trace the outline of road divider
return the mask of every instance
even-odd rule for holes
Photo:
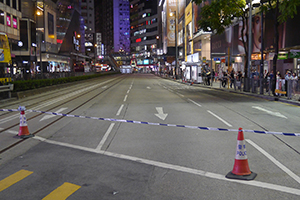
[[[61,113],[49,112],[34,110],[27,110],[27,111],[54,115],[67,117],[82,118],[99,120],[106,121],[120,122],[127,123],[143,124],[148,125],[162,126],[171,127],[185,128],[194,129],[206,130],[217,131],[221,131],[238,132],[238,129],[227,129],[223,128],[207,127],[195,126],[183,125],[169,124],[159,123],[147,122],[131,120],[121,119],[109,118],[93,117],[76,115],[66,114]],[[300,133],[277,132],[268,131],[248,130],[244,130],[244,132],[254,133],[263,134],[281,135],[288,136],[300,136]],[[0,111],[8,112],[12,112],[19,111],[18,109],[0,109]]]

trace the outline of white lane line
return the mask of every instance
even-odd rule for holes
[[[108,156],[136,162],[150,165],[163,168],[165,169],[169,169],[186,173],[192,174],[209,178],[241,184],[262,188],[273,190],[300,196],[300,190],[298,189],[284,186],[267,183],[253,180],[251,181],[246,181],[234,179],[229,179],[225,178],[225,175],[213,173],[201,170],[176,165],[150,160],[121,154],[94,149],[71,144],[54,141],[50,140],[37,136],[36,136],[32,138],[35,139],[48,143],[52,144],[71,148],[86,151],[104,155]]]
[[[126,102],[128,95],[125,95],[124,100],[122,101]]]
[[[130,88],[127,92],[127,95],[130,91]]]
[[[111,123],[108,129],[102,139],[99,144],[96,148],[96,151],[100,151],[101,149],[108,137],[111,132],[111,131],[113,128],[115,124],[116,123]]]
[[[203,107],[201,105],[194,101],[190,99],[188,99],[189,101],[200,107]]]
[[[227,122],[223,119],[212,112],[208,110],[206,111],[208,112],[217,118],[225,124],[230,127],[232,127],[232,125]]]
[[[282,164],[272,156],[263,149],[256,144],[252,141],[250,139],[246,139],[246,141],[254,147],[264,155],[276,165],[285,172],[296,181],[299,183],[300,183],[300,179],[299,176],[298,176]]]
[[[119,109],[116,115],[119,116],[124,106],[123,104],[122,104]]]
[[[177,92],[176,93],[176,94],[182,97],[184,97],[184,95]]]

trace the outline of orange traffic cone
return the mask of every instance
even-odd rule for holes
[[[21,105],[18,109],[20,112],[20,123],[18,136],[22,138],[26,138],[33,137],[34,135],[29,133],[29,132],[26,120],[25,113],[25,107],[21,107]]]
[[[248,180],[252,180],[258,175],[255,173],[251,172],[249,166],[246,151],[247,153],[246,148],[243,131],[242,128],[239,128],[236,151],[235,160],[233,170],[226,175],[226,178],[233,179]]]

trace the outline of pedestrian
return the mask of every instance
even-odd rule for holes
[[[207,80],[207,85],[210,85],[211,75],[211,73],[209,69],[208,70],[206,74]]]
[[[228,79],[227,74],[224,70],[223,72],[222,83],[223,88],[224,86],[224,89],[227,83],[227,77]]]
[[[235,77],[235,73],[233,68],[230,74],[230,88],[232,88],[232,83],[234,86]]]
[[[213,68],[212,73],[212,82],[216,81],[215,80],[216,73],[215,72]]]
[[[282,86],[281,75],[279,71],[277,71],[276,76],[276,89],[281,90],[282,88]],[[280,94],[276,93],[275,94],[280,96]]]
[[[270,74],[268,71],[265,75],[264,80],[266,91],[267,92],[269,92],[270,80]]]
[[[236,82],[238,89],[241,89],[242,75],[241,71],[238,71],[236,78]]]
[[[292,77],[292,88],[293,94],[295,94],[297,89],[298,79],[298,77],[295,72],[294,74],[293,72]]]
[[[215,79],[214,79],[216,83],[218,79],[218,72],[216,70],[215,75]]]
[[[292,78],[291,71],[287,71],[285,78],[285,86],[286,90],[284,91],[286,91],[286,95],[288,99],[291,99],[292,95]]]

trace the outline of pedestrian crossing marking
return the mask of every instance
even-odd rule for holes
[[[16,183],[20,181],[33,173],[33,172],[25,170],[21,170],[17,172],[0,181],[0,192],[6,189]]]
[[[76,191],[82,187],[80,186],[66,182],[65,183],[53,191],[48,195],[44,198],[42,199],[45,200],[54,200],[52,199],[59,200],[64,200],[66,199]]]

